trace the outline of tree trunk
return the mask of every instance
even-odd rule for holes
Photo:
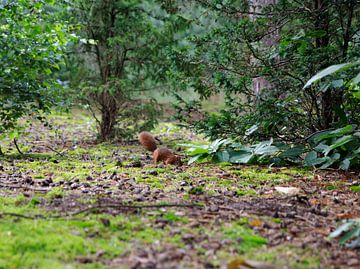
[[[116,121],[118,114],[118,106],[117,102],[116,97],[112,96],[108,90],[104,90],[104,91],[101,95],[99,102],[101,103],[101,111],[100,132],[100,137],[102,141],[110,140],[114,138],[115,136],[115,129]]]
[[[254,93],[256,94],[260,94],[263,89],[270,89],[272,86],[270,82],[265,79],[261,77],[257,77],[252,79],[252,88]],[[275,4],[278,0],[253,0],[252,3],[252,10],[255,14],[260,13],[261,13],[263,7],[264,7],[271,4]],[[262,44],[267,47],[276,45],[278,43],[279,35],[278,31],[274,31],[273,33],[266,36],[262,39]],[[250,16],[254,21],[257,17],[257,15],[252,15]],[[253,62],[256,62],[256,59],[252,59]]]
[[[328,46],[330,38],[329,35],[329,18],[328,14],[329,0],[314,0],[315,15],[316,15],[314,27],[316,31],[321,31],[325,33],[324,35],[315,39],[316,48],[323,48]],[[337,100],[334,99],[333,92],[330,87],[327,91],[322,94],[321,99],[321,108],[322,126],[319,127],[325,129],[330,128],[334,120],[334,109],[337,105]],[[328,63],[324,63],[324,68],[330,64]]]

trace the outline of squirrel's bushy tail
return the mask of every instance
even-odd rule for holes
[[[145,148],[146,149],[152,152],[156,150],[157,148],[156,141],[154,137],[148,132],[144,132],[146,131],[142,132],[138,135],[139,141]]]

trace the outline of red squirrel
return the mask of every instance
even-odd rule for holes
[[[146,149],[152,152],[153,152],[153,159],[154,163],[161,162],[161,161],[165,164],[182,165],[181,157],[175,154],[169,149],[165,147],[159,148],[157,148],[157,146],[155,138],[148,132],[143,131],[145,132],[142,132],[138,135],[139,141],[145,148]]]

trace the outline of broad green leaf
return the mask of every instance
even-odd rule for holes
[[[335,238],[339,236],[344,232],[348,231],[354,224],[353,222],[348,222],[344,223],[340,226],[328,236],[331,238]]]
[[[248,129],[245,131],[245,136],[248,136],[255,132],[257,129],[258,131],[258,125],[254,125],[252,126]]]
[[[327,161],[319,168],[321,169],[325,169],[329,167],[334,163],[340,159],[341,155],[339,153],[335,153],[330,156],[329,156]]]
[[[330,145],[331,150],[332,149],[335,149],[353,140],[353,136],[352,135],[349,135],[341,137],[340,138],[336,140],[334,144]]]
[[[357,238],[350,243],[345,245],[348,247],[351,248],[360,248],[360,236],[357,237]]]
[[[208,156],[206,155],[200,154],[198,155],[197,155],[189,159],[188,163],[189,165],[195,162],[203,160]]]
[[[360,99],[360,90],[359,90],[355,92],[353,92],[353,95],[358,99]]]
[[[276,146],[264,146],[262,147],[257,149],[255,152],[257,155],[271,155],[276,153],[280,151],[279,150]]]
[[[230,155],[228,151],[224,150],[224,151],[217,152],[215,155],[215,157],[216,161],[221,162],[229,162],[230,158]]]
[[[359,83],[360,83],[360,73],[352,80],[351,85],[355,85]]]
[[[303,145],[296,145],[298,146],[294,146],[287,149],[280,154],[279,157],[283,158],[287,158],[298,157],[305,152],[306,149],[305,148]]]
[[[356,63],[345,63],[343,64],[339,64],[330,66],[327,68],[319,72],[315,75],[307,82],[303,88],[304,89],[308,87],[315,82],[316,82],[324,77],[335,73],[341,70],[343,70],[351,67],[357,65]]]
[[[211,148],[211,152],[215,153],[219,148],[223,145],[229,144],[231,141],[227,139],[218,139],[214,141],[209,147],[210,150]]]
[[[310,151],[306,156],[304,160],[304,165],[307,166],[315,166],[323,163],[329,159],[327,158],[319,158],[317,157],[317,153],[314,151]]]
[[[352,132],[354,128],[351,124],[345,126],[344,127],[333,130],[328,130],[318,133],[309,139],[317,143],[321,142],[320,141],[328,138],[341,136]]]
[[[191,145],[191,147],[186,150],[188,154],[193,155],[208,153],[209,153],[210,149],[209,151],[209,146],[207,145]],[[187,145],[185,144],[179,144],[185,146]]]
[[[339,128],[333,131],[331,131],[331,134],[343,134],[353,131],[354,127],[354,126],[350,124],[348,125],[347,125],[341,128]]]
[[[339,242],[341,245],[348,241],[349,240],[356,237],[360,235],[360,226],[356,226],[355,222],[354,225],[354,227],[351,227],[349,231],[342,236],[339,241]]]
[[[273,141],[271,140],[267,141],[263,141],[257,144],[254,150],[254,154],[261,155],[268,155],[273,154],[279,151],[279,149],[275,146],[273,146],[271,145]]]
[[[328,154],[332,149],[331,147],[325,144],[321,143],[315,147],[314,150],[318,152],[323,153],[326,157]]]
[[[244,152],[238,152],[236,153],[230,154],[230,159],[228,160],[232,163],[241,163],[245,164],[249,163],[254,156],[252,153]]]
[[[348,170],[350,166],[350,162],[351,163],[349,158],[347,158],[343,160],[340,162],[339,168],[346,171],[347,170]]]
[[[332,81],[332,83],[331,83],[334,88],[339,88],[343,86],[344,84],[344,83],[343,79],[339,79]]]

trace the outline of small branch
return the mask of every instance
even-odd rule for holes
[[[38,192],[47,192],[51,189],[47,188],[35,188],[27,186],[17,185],[8,184],[0,182],[0,187],[8,188],[19,189],[24,189],[33,191]]]
[[[105,204],[103,205],[98,205],[79,210],[72,213],[61,215],[53,216],[53,218],[57,218],[71,216],[75,216],[80,214],[101,209],[106,209],[113,208],[124,209],[124,208],[128,209],[132,209],[153,208],[159,208],[178,207],[182,207],[182,208],[186,207],[190,208],[195,207],[201,207],[200,205],[196,204],[162,204],[142,205],[135,205],[115,204]]]
[[[101,126],[101,122],[96,115],[95,111],[93,110],[90,102],[88,99],[85,99],[85,101],[88,105],[89,110],[93,117],[99,126],[100,124]]]
[[[16,213],[6,212],[0,212],[0,218],[2,218],[4,216],[18,217],[21,218],[34,220],[40,218],[45,218],[41,215],[40,217],[40,215],[36,217],[30,216],[25,215]]]
[[[45,147],[56,153],[62,157],[64,157],[64,154],[63,153],[56,150],[49,146],[47,146]]]
[[[132,209],[151,208],[175,207],[201,207],[200,205],[194,204],[166,204],[160,205],[162,204],[144,205],[132,205],[114,204],[111,204],[107,205],[101,205],[90,207],[71,213],[49,216],[47,217],[43,215],[37,215],[33,216],[20,214],[16,213],[6,212],[0,212],[0,218],[3,216],[20,217],[18,218],[31,219],[33,220],[38,219],[58,219],[66,217],[70,217],[74,216],[91,211],[99,209],[114,208],[128,208]]]
[[[15,137],[13,140],[17,150],[20,154],[21,155],[23,156],[24,155],[21,151],[17,143],[17,139]]]

